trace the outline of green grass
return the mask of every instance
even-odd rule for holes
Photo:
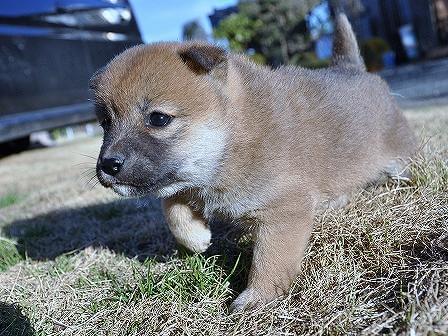
[[[75,266],[74,267],[73,261],[71,257],[67,255],[62,255],[58,257],[57,257],[54,262],[53,267],[50,268],[49,272],[51,276],[56,276],[73,271]]]
[[[10,241],[0,237],[0,272],[4,272],[5,271],[12,266],[13,266],[23,260],[23,258],[18,251],[15,244],[14,243]]]
[[[229,279],[233,273],[234,269],[227,275],[218,261],[218,256],[214,256],[207,258],[201,255],[192,255],[187,257],[180,262],[174,264],[162,273],[153,272],[157,263],[152,260],[146,262],[146,272],[142,274],[135,268],[135,276],[137,279],[137,284],[132,295],[143,296],[156,297],[167,302],[190,303],[205,299],[220,300],[231,294],[229,287]]]
[[[239,264],[239,258],[235,263],[232,269],[224,269],[225,259],[218,256],[207,257],[196,254],[177,259],[173,258],[162,265],[153,259],[148,259],[142,263],[136,260],[130,260],[122,256],[115,256],[126,264],[126,270],[118,270],[103,264],[93,266],[75,280],[73,288],[81,292],[93,291],[103,287],[101,297],[93,297],[83,309],[86,314],[98,314],[104,311],[113,310],[121,306],[133,306],[146,301],[157,302],[164,305],[179,305],[179,307],[188,307],[193,304],[201,304],[205,301],[212,304],[207,308],[211,311],[222,308],[221,304],[229,301],[235,294],[230,287],[231,277],[235,274],[235,270]],[[136,321],[135,326],[140,325]]]
[[[410,167],[413,178],[414,184],[419,187],[425,187],[427,186],[431,188],[436,192],[442,192],[448,190],[448,165],[447,161],[440,157],[434,157],[430,158],[420,157],[418,163],[415,163]]]
[[[6,195],[0,196],[0,208],[5,208],[15,204],[22,200],[22,197],[18,194],[14,192],[10,192],[12,193],[7,193]]]
[[[228,300],[232,294],[229,279],[233,274],[238,263],[230,270],[226,272],[222,265],[223,261],[218,256],[206,257],[196,254],[177,260],[167,261],[165,269],[160,269],[160,264],[152,259],[148,259],[142,264],[136,261],[131,264],[132,272],[131,276],[124,279],[119,273],[115,273],[111,270],[103,267],[94,267],[90,269],[88,275],[84,275],[77,279],[76,284],[78,288],[86,288],[97,286],[106,283],[110,283],[110,292],[107,298],[102,301],[129,303],[149,298],[171,303],[190,304],[206,299],[214,301]],[[97,309],[101,304],[94,301],[91,309]]]
[[[105,282],[111,282],[116,281],[117,278],[113,271],[107,269],[107,268],[99,266],[93,266],[89,269],[87,274],[83,274],[76,280],[75,285],[78,288],[83,289],[91,287],[100,285]]]

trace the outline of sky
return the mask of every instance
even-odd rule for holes
[[[187,22],[197,19],[209,34],[212,29],[207,15],[212,13],[215,8],[224,8],[236,4],[238,0],[142,0],[130,0],[134,13],[136,17],[143,40],[148,43],[158,41],[179,41],[182,37],[182,27]]]

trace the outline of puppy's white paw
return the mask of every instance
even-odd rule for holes
[[[230,307],[230,312],[237,312],[249,309],[253,309],[265,303],[265,301],[261,295],[254,289],[250,288],[246,288],[233,302]]]
[[[166,201],[165,204],[165,212],[169,228],[179,244],[194,252],[200,253],[205,251],[210,246],[211,236],[211,232],[207,224],[203,218],[194,213],[189,206],[181,203]]]
[[[203,225],[192,225],[188,231],[181,232],[183,233],[175,236],[179,243],[187,248],[193,252],[200,253],[205,252],[210,245],[211,237],[211,232],[208,228]]]

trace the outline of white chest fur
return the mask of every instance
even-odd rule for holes
[[[217,213],[218,213],[231,218],[236,219],[251,213],[251,212],[264,207],[266,203],[266,195],[264,191],[260,190],[254,190],[251,192],[231,191],[223,192],[211,189],[203,189],[199,191],[199,197],[203,200],[204,204],[203,214],[207,219]]]

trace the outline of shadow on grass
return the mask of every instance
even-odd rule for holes
[[[164,221],[159,201],[153,200],[142,201],[130,199],[124,199],[105,204],[100,204],[79,208],[68,208],[46,213],[32,218],[14,221],[2,229],[4,234],[10,238],[16,239],[18,243],[18,250],[22,255],[35,260],[44,260],[53,259],[65,253],[83,249],[89,246],[104,247],[129,257],[137,257],[142,260],[149,258],[162,259],[173,254],[176,247],[175,243]]]
[[[160,261],[167,261],[179,249],[164,220],[159,200],[146,200],[124,199],[109,203],[77,208],[62,209],[27,219],[13,222],[3,228],[3,234],[18,241],[17,249],[22,256],[35,260],[52,260],[63,254],[83,249],[90,246],[107,248],[117,253],[132,258],[136,257],[141,261],[150,258]],[[212,225],[213,236],[212,245],[205,254],[206,256],[219,255],[220,263],[226,270],[231,270],[238,259],[239,264],[233,277],[235,281],[233,286],[236,290],[243,287],[247,276],[247,271],[250,264],[249,240],[241,239],[241,233],[232,226],[221,221],[214,221]],[[187,250],[180,248],[180,256],[188,254]]]
[[[0,302],[0,335],[3,336],[32,336],[36,334],[28,318],[24,316],[24,315],[19,307],[11,304]]]

